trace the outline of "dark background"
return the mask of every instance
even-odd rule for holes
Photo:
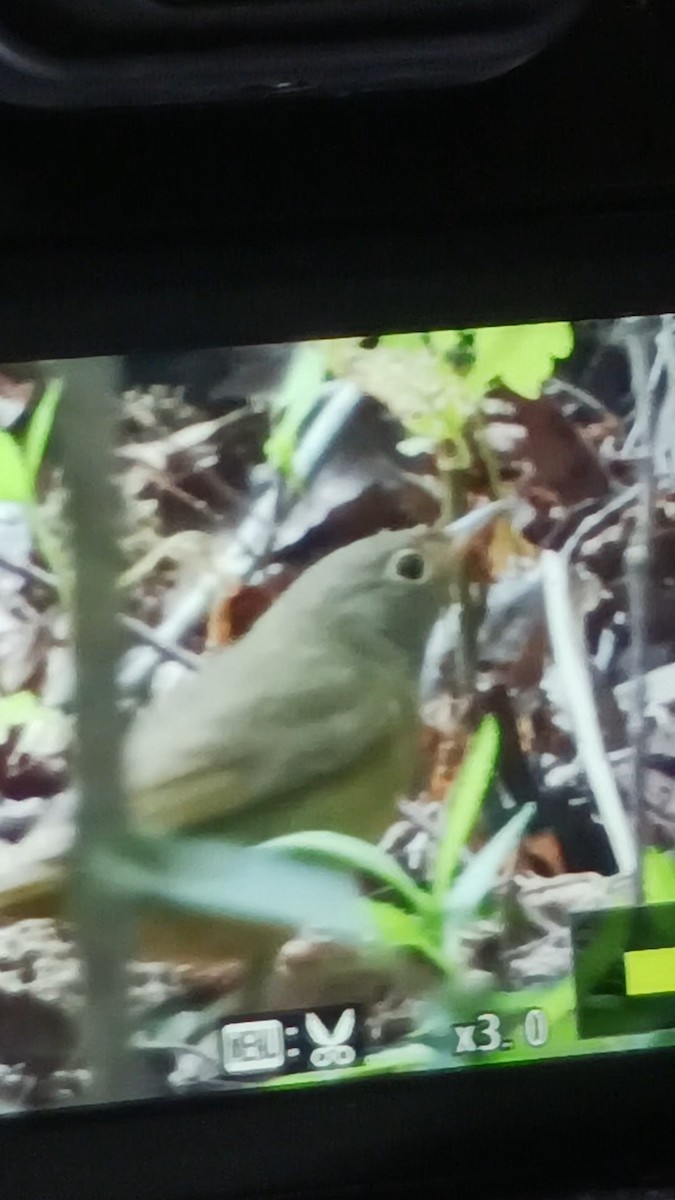
[[[201,110],[79,115],[5,111],[0,115],[3,168],[0,192],[0,267],[8,296],[0,340],[4,358],[217,344],[362,330],[554,316],[576,317],[675,307],[672,282],[675,97],[672,64],[675,18],[668,0],[592,0],[580,21],[554,46],[509,76],[463,89],[317,100],[289,97]]]
[[[664,2],[596,0],[574,30],[537,60],[505,78],[465,90],[320,101],[286,98],[216,111],[70,116],[6,111],[1,114],[0,273],[3,298],[0,356],[6,359],[177,348],[383,329],[675,310],[675,113],[672,9]],[[607,1195],[617,1188],[672,1186],[673,1051],[375,1083],[314,1093],[225,1098],[8,1120],[0,1126],[0,1174],[7,1196],[53,1198],[142,1196],[146,1200],[309,1193],[446,1196]]]

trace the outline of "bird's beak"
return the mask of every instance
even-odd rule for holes
[[[500,499],[480,506],[454,521],[443,528],[443,532],[452,539],[454,547],[462,554],[474,545],[479,534],[491,528],[497,519],[511,515],[513,508],[513,501]]]

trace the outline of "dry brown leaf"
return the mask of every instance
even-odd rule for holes
[[[526,836],[521,843],[515,865],[515,874],[521,874],[526,871],[545,877],[552,877],[565,874],[568,869],[564,857],[561,844],[554,833],[547,831]]]
[[[503,518],[496,521],[491,531],[492,535],[487,550],[489,568],[492,579],[497,579],[501,577],[515,560],[524,560],[536,559],[538,553],[537,549],[516,530],[512,526],[507,519]]]
[[[496,581],[503,575],[515,560],[532,559],[537,557],[537,550],[519,532],[514,530],[507,518],[499,518],[489,527],[477,533],[472,539],[465,559],[467,576],[473,582],[487,585]]]
[[[261,585],[237,584],[211,611],[207,625],[207,645],[211,647],[224,646],[232,643],[248,632],[258,618],[264,613],[291,582],[292,575],[284,573],[273,577]]]

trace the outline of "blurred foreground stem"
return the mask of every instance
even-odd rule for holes
[[[115,691],[115,677],[120,651],[120,629],[117,617],[118,539],[117,496],[112,479],[112,443],[117,416],[115,359],[75,360],[68,368],[68,384],[62,407],[66,485],[69,491],[75,561],[74,587],[77,670],[78,759],[77,779],[80,793],[77,842],[72,879],[72,908],[85,976],[84,1057],[93,1074],[89,1099],[99,1102],[129,1098],[134,1094],[127,1008],[127,965],[132,947],[132,919],[126,902],[108,889],[95,870],[99,853],[121,842],[126,830],[126,812],[119,771],[120,720]]]

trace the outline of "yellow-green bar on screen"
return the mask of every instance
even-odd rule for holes
[[[668,994],[675,993],[675,947],[629,951],[624,954],[624,962],[627,996]]]

